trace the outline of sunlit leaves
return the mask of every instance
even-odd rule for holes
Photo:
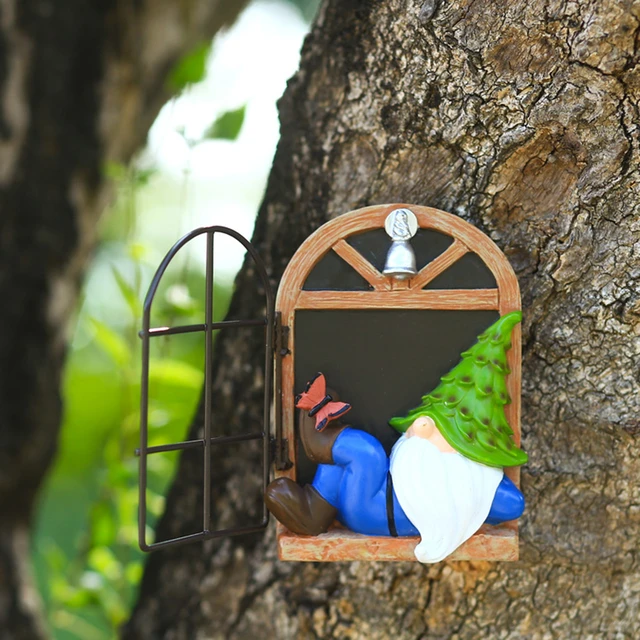
[[[184,315],[192,314],[197,309],[198,303],[191,295],[188,286],[183,283],[177,283],[168,287],[164,297],[171,310],[177,314]]]
[[[132,351],[131,347],[122,336],[107,325],[101,321],[95,318],[89,319],[94,332],[95,341],[102,349],[114,362],[119,367],[125,367],[129,365],[132,359]]]
[[[156,360],[154,359],[151,364],[150,369],[150,381],[176,387],[183,387],[194,390],[201,390],[204,375],[203,371],[179,360],[160,359]]]
[[[76,556],[51,545],[46,555],[49,617],[54,628],[84,639],[106,640],[105,629],[116,629],[127,617],[142,573],[143,555],[137,550],[138,464],[132,454],[139,440],[140,341],[137,334],[140,326],[143,291],[140,273],[149,278],[149,269],[143,262],[148,251],[140,244],[126,243],[120,248],[115,259],[112,254],[102,284],[108,292],[108,303],[122,312],[98,317],[81,314],[80,321],[85,346],[79,351],[72,351],[67,379],[73,383],[74,416],[82,416],[83,424],[73,426],[75,435],[71,442],[93,442],[93,459],[82,468],[96,486],[84,530],[78,540]],[[150,371],[149,443],[153,445],[181,439],[200,395],[203,380],[202,359],[203,341],[198,335],[158,338],[153,342]],[[159,292],[153,309],[152,324],[158,326],[203,321],[204,278],[197,263],[193,263],[190,270],[178,270]],[[148,463],[147,513],[149,525],[148,540],[153,540],[152,527],[165,508],[164,492],[173,475],[179,456],[173,453],[150,456]],[[112,427],[95,429],[96,406],[102,415],[108,405]],[[221,312],[226,308],[229,291],[221,288],[214,293]],[[84,448],[77,451],[76,455],[88,454]],[[191,291],[200,291],[202,295],[193,296]]]
[[[102,501],[95,504],[93,507],[90,520],[91,524],[91,532],[92,544],[102,546],[108,546],[115,542],[117,534],[117,525],[113,505]]]
[[[136,586],[140,581],[142,577],[143,570],[143,566],[141,562],[139,563],[132,563],[128,564],[125,568],[125,578],[131,585]]]
[[[137,293],[115,266],[112,266],[112,272],[123,299],[124,299],[128,306],[133,318],[137,319],[141,317],[142,313],[142,306]]]
[[[103,576],[109,580],[116,580],[120,578],[122,574],[122,566],[111,549],[105,546],[100,546],[92,548],[87,557],[88,566],[96,571],[99,575]]]

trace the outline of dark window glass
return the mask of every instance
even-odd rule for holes
[[[454,289],[458,288],[467,289],[473,289],[496,288],[497,284],[493,275],[482,259],[476,253],[467,253],[423,288],[428,289]]]
[[[340,395],[340,400],[351,403],[353,408],[344,420],[377,436],[389,452],[398,435],[388,424],[389,418],[399,415],[420,404],[421,396],[431,391],[438,385],[440,378],[458,363],[462,352],[474,344],[478,335],[499,317],[497,311],[375,310],[302,310],[296,312],[294,344],[295,354],[295,393],[301,392],[318,370],[325,374],[329,385]],[[307,458],[298,442],[298,479],[305,483],[312,480],[315,467]]]
[[[303,289],[313,291],[337,290],[356,291],[368,291],[373,289],[368,282],[348,264],[331,249],[318,263],[309,274],[304,284]]]

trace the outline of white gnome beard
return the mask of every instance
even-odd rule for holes
[[[503,477],[503,471],[474,462],[457,453],[443,453],[428,440],[418,437],[407,438],[404,434],[393,447],[390,464],[394,490],[400,505],[411,522],[420,531],[421,539],[415,550],[416,559],[424,563],[434,563],[443,560],[478,530],[488,516],[496,490]]]

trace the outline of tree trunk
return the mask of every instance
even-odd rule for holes
[[[0,328],[0,635],[4,638],[36,638],[45,635],[38,617],[38,601],[29,576],[29,527],[35,496],[55,452],[61,413],[59,391],[69,318],[75,308],[84,265],[94,245],[96,224],[110,192],[101,168],[107,161],[127,162],[144,141],[157,112],[170,95],[166,79],[175,62],[199,41],[208,41],[218,28],[232,20],[244,4],[193,0],[177,3],[170,0],[73,0],[46,2],[4,0],[0,5],[0,299],[4,302]]]
[[[362,205],[398,201],[425,204],[453,212],[486,231],[506,253],[520,278],[524,305],[523,444],[531,456],[521,479],[528,506],[521,523],[521,561],[514,563],[443,563],[433,566],[405,563],[288,564],[276,561],[273,526],[266,535],[193,545],[151,556],[139,601],[124,638],[502,638],[634,638],[640,634],[640,569],[636,543],[640,537],[640,465],[638,369],[640,350],[640,200],[637,129],[640,76],[637,68],[640,3],[627,1],[481,0],[438,2],[328,0],[304,46],[301,67],[279,104],[283,131],[254,238],[276,285],[290,256],[309,233],[330,218]],[[228,333],[218,339],[214,395],[219,433],[230,433],[260,414],[255,371],[261,365],[259,339]],[[248,446],[220,465],[217,518],[226,524],[246,520],[257,508],[241,496],[250,465],[257,469],[258,450]],[[189,525],[198,530],[199,479],[186,463],[181,466],[159,529],[162,537]],[[246,266],[238,278],[231,313],[242,318],[261,314],[253,275]]]

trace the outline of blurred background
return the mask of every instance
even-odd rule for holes
[[[115,185],[116,198],[102,219],[100,243],[88,271],[70,342],[63,389],[65,414],[57,460],[40,497],[33,553],[36,576],[52,634],[57,639],[105,640],[116,637],[118,626],[128,618],[142,573],[144,557],[137,547],[137,461],[132,454],[138,443],[140,356],[139,331],[143,297],[158,263],[178,238],[197,226],[217,224],[228,226],[250,238],[279,135],[276,102],[298,65],[300,47],[317,8],[318,0],[253,0],[234,25],[208,45],[197,47],[177,64],[169,78],[178,95],[162,109],[149,134],[147,147],[130,166],[112,165],[103,168]],[[186,334],[153,341],[150,381],[150,445],[183,439],[199,398],[203,377],[203,334]],[[153,306],[152,326],[204,321],[204,246],[193,241],[170,266]],[[216,319],[225,316],[234,277],[244,257],[240,245],[217,238],[215,250],[216,286],[214,304]],[[149,457],[149,506],[151,522],[163,511],[165,493],[176,464],[175,452]]]

